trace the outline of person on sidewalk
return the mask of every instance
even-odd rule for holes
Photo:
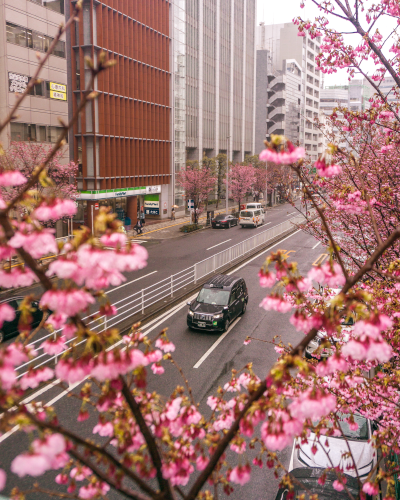
[[[139,218],[137,221],[137,222],[134,228],[136,230],[137,234],[141,234],[143,233],[142,226],[142,220]]]
[[[173,207],[171,211],[171,221],[175,221],[175,208]]]

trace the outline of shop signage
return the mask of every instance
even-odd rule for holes
[[[50,98],[59,100],[63,100],[66,101],[67,99],[67,89],[66,85],[54,83],[55,82],[50,82]]]
[[[146,187],[137,187],[133,188],[124,188],[122,191],[121,188],[117,189],[105,190],[95,190],[81,191],[77,196],[78,199],[83,200],[100,200],[104,199],[142,195],[146,194]]]
[[[159,201],[155,200],[145,200],[144,202],[145,214],[148,215],[159,215],[159,205],[160,205]]]
[[[95,209],[98,210],[99,208],[99,203],[95,203]]]
[[[157,185],[155,186],[147,186],[146,189],[146,194],[152,194],[161,193],[161,185]]]
[[[29,77],[24,75],[17,74],[12,72],[8,72],[9,84],[9,92],[19,93],[23,93],[26,89],[29,81]]]

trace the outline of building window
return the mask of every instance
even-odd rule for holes
[[[23,123],[13,122],[10,124],[11,130],[11,141],[22,142],[28,141],[35,142],[43,142],[56,143],[63,129],[62,127],[47,126],[41,125]],[[68,141],[68,135],[65,140]]]
[[[64,0],[29,0],[32,1],[32,2],[42,6],[59,13],[64,14]]]
[[[25,28],[22,28],[16,25],[7,22],[6,24],[7,42],[8,42],[26,47],[27,45],[26,36],[26,32]]]
[[[34,49],[36,51],[47,52],[54,39],[44,34],[18,26],[12,23],[6,22],[7,42],[26,47]],[[65,58],[65,41],[58,41],[52,55]]]

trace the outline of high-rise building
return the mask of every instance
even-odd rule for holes
[[[78,213],[75,221],[91,226],[94,215],[100,206],[108,206],[127,224],[136,222],[137,214],[159,217],[167,215],[171,199],[170,185],[171,173],[171,60],[170,15],[171,3],[167,0],[135,0],[123,1],[106,0],[99,2],[84,0],[78,23],[70,35],[71,69],[69,76],[70,98],[70,114],[79,104],[84,90],[90,80],[90,71],[85,62],[86,55],[96,61],[100,51],[104,51],[109,59],[115,60],[117,64],[99,75],[93,88],[99,93],[99,98],[87,106],[71,135],[71,156],[79,162],[78,188],[80,192]],[[75,2],[71,0],[68,4],[69,12]]]
[[[319,116],[319,108],[321,84],[321,73],[316,67],[315,59],[319,52],[320,44],[320,36],[312,41],[307,32],[305,37],[298,37],[298,27],[292,23],[268,25],[261,23],[257,28],[256,42],[257,50],[266,50],[270,52],[272,73],[283,72],[293,85],[295,80],[291,77],[297,73],[297,68],[301,69],[301,79],[299,83],[300,99],[298,113],[300,113],[299,128],[299,143],[304,146],[311,160],[315,160],[322,151],[322,135],[318,128],[312,121]],[[285,120],[280,130],[288,137],[293,131],[288,128],[294,126],[290,120]],[[288,61],[292,62],[293,72],[289,75],[287,68]],[[291,92],[286,94],[287,98],[292,92],[291,88]]]
[[[208,156],[215,156],[222,152],[228,154],[233,161],[243,161],[246,154],[251,154],[254,149],[255,83],[255,42],[256,0],[186,0],[186,147],[188,159],[201,160],[204,153]]]
[[[38,65],[37,52],[43,58],[64,20],[64,0],[47,1],[43,0],[0,0],[0,123],[8,115],[15,102],[17,95],[25,90]],[[8,147],[11,141],[28,141],[55,144],[61,130],[58,117],[68,121],[66,44],[64,39],[59,41],[52,55],[50,55],[40,75],[41,82],[36,84],[30,94],[23,102],[18,111],[16,120],[7,126],[1,135],[0,140],[4,148]],[[68,150],[63,161],[69,161]]]
[[[332,114],[334,108],[339,107],[349,107],[349,85],[336,85],[334,86],[328,86],[321,90],[320,108],[323,113],[328,116]]]
[[[399,94],[400,90],[394,80],[392,76],[383,78],[379,85],[379,88],[383,94],[387,97],[389,104],[395,104],[399,102]],[[372,90],[372,94],[374,94],[376,90]]]
[[[296,60],[283,60],[282,65],[282,70],[271,71],[271,58],[268,50],[257,50],[256,116],[256,151],[261,151],[265,139],[270,140],[271,134],[284,135],[295,144],[301,143],[300,131],[301,113],[301,69]]]

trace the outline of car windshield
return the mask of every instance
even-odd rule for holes
[[[227,215],[225,214],[221,214],[219,215],[214,219],[217,220],[223,220],[227,218]]]
[[[240,214],[241,217],[251,217],[249,218],[253,217],[253,212],[247,211],[242,211]]]
[[[350,416],[349,414],[345,414],[337,413],[338,421],[344,437],[354,440],[368,440],[369,436],[367,420],[363,417],[358,415],[354,415],[354,421],[359,427],[355,430],[350,429],[349,424],[347,420]],[[338,438],[343,437],[341,436],[337,436]],[[317,421],[313,424],[316,425]]]
[[[208,304],[223,306],[228,305],[229,301],[230,292],[219,289],[215,289],[203,288],[200,292],[197,298],[197,302],[201,303]]]

